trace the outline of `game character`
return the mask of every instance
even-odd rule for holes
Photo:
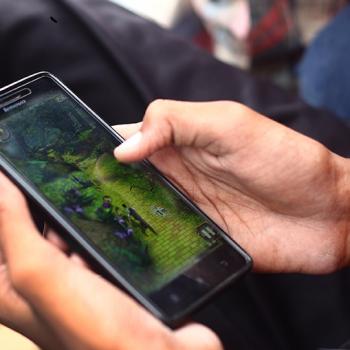
[[[73,214],[77,214],[81,216],[84,215],[84,210],[80,203],[81,193],[80,191],[74,188],[71,189],[65,192],[65,207],[63,208],[64,212],[71,215]]]
[[[79,205],[71,205],[73,206],[68,206],[64,207],[65,214],[66,213],[71,215],[73,214],[77,214],[81,216],[85,215],[84,214],[84,209]]]
[[[116,216],[114,219],[116,222],[124,228],[127,229],[128,226],[124,218],[119,216]]]
[[[116,220],[123,219],[126,225],[129,226],[131,225],[131,221],[128,215],[123,215],[123,214],[120,210],[120,208],[116,206],[115,209],[115,216]]]
[[[167,213],[167,210],[164,208],[160,207],[156,207],[155,209],[154,207],[154,213],[158,216],[165,217]]]
[[[148,229],[155,234],[157,234],[157,232],[143,219],[141,215],[140,216],[136,210],[137,209],[131,208],[133,207],[128,207],[124,204],[122,205],[126,210],[127,212],[129,217],[131,217],[140,224],[142,231],[143,229],[144,234],[146,234],[146,230]]]
[[[104,196],[103,199],[103,203],[102,205],[104,209],[111,209],[112,207],[112,200],[110,196]]]
[[[89,180],[85,180],[78,177],[74,175],[72,177],[73,181],[80,185],[83,189],[93,186],[93,182]]]
[[[128,239],[128,238],[133,236],[134,232],[133,229],[129,228],[126,230],[118,230],[114,232],[113,233],[114,236],[120,239],[124,240]]]
[[[77,189],[75,188],[73,188],[65,192],[65,199],[67,204],[76,204],[78,203],[81,196],[81,192]]]
[[[114,219],[115,217],[113,213],[114,210],[113,209],[112,200],[110,196],[105,196],[104,195],[102,204],[101,206],[97,208],[96,213],[97,216],[100,221],[105,222],[114,222]]]

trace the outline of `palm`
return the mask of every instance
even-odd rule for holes
[[[237,132],[237,125],[233,123],[232,128],[226,126],[218,132],[212,131],[212,140],[208,132],[193,136],[197,146],[168,146],[155,153],[150,159],[162,172],[176,184],[214,220],[220,225],[239,243],[251,253],[255,261],[255,268],[262,271],[325,273],[344,265],[344,244],[347,237],[348,220],[344,220],[346,207],[339,203],[337,189],[339,182],[338,164],[340,159],[316,142],[264,118],[254,119],[252,123],[246,118],[244,127]],[[117,128],[127,136],[136,131],[140,126],[130,126]],[[338,207],[335,212],[335,201]]]

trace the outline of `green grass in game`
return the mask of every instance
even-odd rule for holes
[[[170,279],[207,248],[207,243],[196,234],[196,228],[202,224],[203,220],[198,216],[188,212],[182,203],[168,190],[157,185],[155,180],[150,180],[140,174],[138,170],[131,167],[118,164],[112,155],[104,153],[97,159],[87,157],[76,163],[81,172],[72,173],[75,178],[82,177],[85,181],[90,179],[97,190],[93,195],[94,200],[83,208],[89,218],[95,219],[93,224],[88,220],[77,217],[72,219],[81,230],[88,233],[90,239],[96,243],[117,265],[121,258],[120,253],[116,248],[121,246],[129,252],[132,247],[129,243],[113,236],[113,226],[98,222],[96,215],[103,202],[104,195],[110,197],[113,208],[117,210],[119,214],[126,214],[123,205],[135,208],[142,218],[153,228],[154,232],[149,229],[145,231],[133,224],[134,236],[139,248],[137,252],[140,261],[133,261],[128,272],[138,284],[142,283],[145,288],[154,288]],[[69,179],[58,179],[42,188],[49,198],[66,193],[73,185]],[[65,198],[61,198],[60,202],[64,205]]]

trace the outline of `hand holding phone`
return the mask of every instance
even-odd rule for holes
[[[124,289],[156,316],[174,328],[186,320],[194,310],[201,306],[217,293],[250,269],[251,259],[230,237],[150,163],[144,160],[127,165],[116,160],[113,156],[113,150],[124,141],[117,133],[107,125],[55,77],[47,73],[39,73],[0,90],[0,166],[6,173],[46,215],[53,226],[110,281]]]
[[[348,192],[349,186],[349,161],[335,154],[316,141],[282,125],[238,103],[227,101],[196,103],[159,100],[150,105],[141,124],[118,126],[117,131],[130,139],[115,151],[117,158],[124,162],[135,161],[147,157],[169,178],[186,193],[216,222],[252,255],[254,262],[254,270],[262,272],[280,272],[322,274],[331,272],[349,264],[350,258],[345,242],[349,239],[350,209]]]
[[[0,319],[1,323],[23,334],[43,349],[53,350],[100,349],[120,349],[131,350],[144,348],[145,343],[149,349],[176,350],[222,350],[220,342],[212,332],[203,326],[192,324],[173,332],[166,327],[126,294],[93,272],[62,248],[56,237],[50,238],[50,243],[42,237],[33,224],[25,199],[20,191],[0,172],[0,281]]]

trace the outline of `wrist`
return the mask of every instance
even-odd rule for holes
[[[334,200],[333,198],[334,206],[331,214],[336,220],[336,230],[344,236],[343,244],[343,262],[341,263],[341,267],[350,265],[350,247],[348,243],[350,239],[350,159],[344,158],[337,155],[333,154],[334,162],[336,169],[335,174],[336,189],[335,193],[336,193]]]
[[[332,154],[333,162],[335,169],[333,172],[335,174],[334,177],[335,185],[336,189],[335,193],[336,195],[334,199],[335,205],[337,209],[345,214],[350,213],[350,159],[344,158],[334,154]]]

